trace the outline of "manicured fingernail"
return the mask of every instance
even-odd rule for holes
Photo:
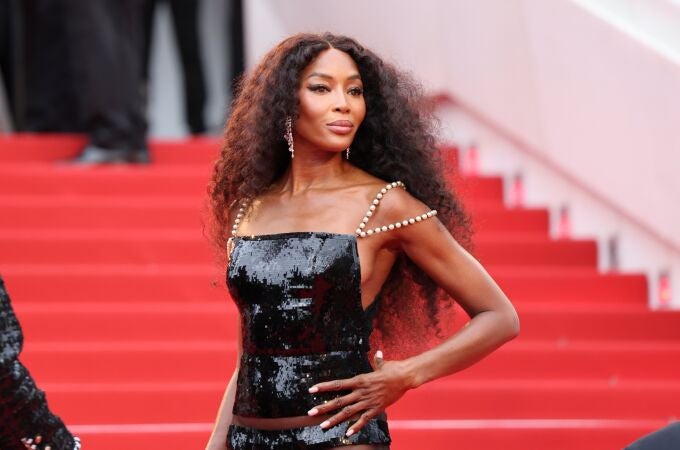
[[[308,389],[309,394],[310,393],[314,393],[318,392],[318,388],[315,386],[314,386]]]
[[[310,410],[309,409],[308,414],[309,416],[313,416],[317,414],[319,413],[317,412],[319,412],[317,408],[314,408]]]
[[[319,425],[321,426],[319,427],[323,428],[327,428],[330,424],[330,422],[329,421],[325,421]]]
[[[376,357],[382,359],[383,357],[383,352],[381,350],[377,350],[376,353]]]
[[[347,430],[346,435],[348,437],[352,435],[353,433],[354,435],[354,430],[350,428],[350,429]]]

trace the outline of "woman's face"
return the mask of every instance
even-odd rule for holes
[[[359,127],[365,116],[366,110],[363,93],[363,86],[358,69],[354,61],[348,54],[336,49],[330,49],[324,51],[302,71],[298,93],[299,103],[299,116],[294,124],[295,142],[296,150],[300,144],[323,150],[339,152],[350,146]]]

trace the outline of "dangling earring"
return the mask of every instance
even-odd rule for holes
[[[350,147],[348,146],[346,150],[346,159],[349,160],[350,152]]]
[[[287,116],[285,123],[285,132],[284,137],[288,144],[288,149],[291,154],[291,158],[294,158],[294,146],[292,130],[292,120],[291,116]]]

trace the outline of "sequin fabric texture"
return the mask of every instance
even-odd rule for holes
[[[232,425],[229,430],[227,440],[230,449],[267,450],[318,450],[335,447],[363,443],[371,443],[374,450],[389,450],[389,434],[385,417],[382,415],[377,418],[368,422],[358,433],[349,438],[345,436],[348,424],[335,427],[325,431],[317,426],[312,426],[283,430],[270,431],[266,430],[255,430],[250,428]]]
[[[26,437],[32,438],[40,434],[43,438],[43,443],[35,445],[37,449],[42,449],[46,445],[50,445],[53,450],[71,449],[75,447],[74,439],[61,420],[49,411],[44,393],[35,384],[30,374],[18,359],[23,343],[23,338],[20,326],[14,313],[2,279],[0,277],[0,450],[21,450],[26,448],[19,439]]]
[[[349,377],[372,370],[366,354],[369,348],[368,339],[372,327],[361,306],[359,265],[355,237],[326,233],[286,233],[282,234],[238,238],[231,256],[228,272],[228,287],[241,315],[243,353],[239,373],[234,413],[239,415],[261,417],[284,417],[305,415],[310,408],[338,395],[334,393],[308,394],[308,388],[318,382]]]
[[[309,393],[307,388],[319,382],[347,378],[372,371],[368,356],[372,320],[361,304],[360,269],[356,239],[353,235],[316,232],[295,232],[258,236],[242,236],[236,238],[227,273],[228,288],[240,312],[243,352],[239,369],[233,413],[241,416],[270,418],[279,417],[305,416],[312,407],[333,399],[344,392]],[[233,448],[263,449],[278,448],[325,448],[353,443],[390,443],[385,417],[372,419],[363,432],[348,438],[343,437],[348,424],[342,424],[325,431],[318,426],[268,432],[233,426],[229,429]],[[324,443],[327,447],[308,446]]]

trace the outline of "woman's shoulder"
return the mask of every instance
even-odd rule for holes
[[[371,222],[394,222],[406,220],[415,216],[425,214],[430,211],[429,207],[410,193],[405,182],[396,178],[387,180],[367,174],[365,180],[361,187],[364,192],[365,198],[371,212]]]

